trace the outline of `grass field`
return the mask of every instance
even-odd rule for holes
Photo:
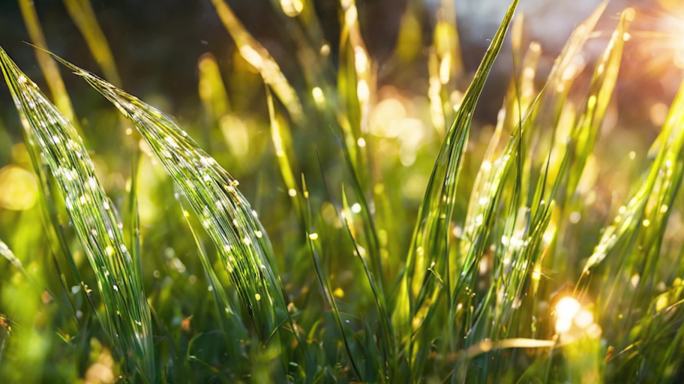
[[[453,1],[438,2],[433,25],[421,25],[422,1],[407,1],[391,56],[380,61],[368,49],[359,14],[363,1],[335,1],[339,27],[333,44],[312,0],[279,0],[272,5],[295,47],[287,62],[280,61],[249,31],[226,0],[206,1],[234,45],[230,66],[209,51],[197,58],[196,112],[174,118],[160,96],[138,98],[126,90],[136,79],[123,77],[90,0],[64,0],[64,5],[94,64],[89,67],[48,49],[60,36],[45,35],[39,16],[40,2],[17,0],[30,42],[15,49],[33,52],[40,72],[14,64],[15,47],[0,49],[0,65],[11,102],[0,107],[10,115],[0,133],[0,382],[158,383],[223,382],[523,383],[680,382],[684,379],[684,207],[680,190],[684,168],[684,89],[643,111],[621,98],[622,67],[636,65],[629,46],[647,43],[657,47],[657,62],[681,81],[684,46],[677,32],[642,30],[639,10],[630,7],[616,13],[603,2],[576,27],[556,54],[550,55],[525,32],[536,20],[523,15],[512,0],[473,69],[466,64]],[[483,92],[501,59],[509,61],[501,99]],[[84,87],[75,98],[67,85],[76,81]],[[422,82],[420,87],[404,87],[412,77]],[[649,120],[658,130],[640,126]]]

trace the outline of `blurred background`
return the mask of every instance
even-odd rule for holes
[[[202,54],[212,52],[226,69],[237,63],[233,45],[209,1],[162,0],[153,2],[136,0],[109,1],[93,0],[92,5],[103,30],[110,44],[125,87],[132,93],[141,96],[161,95],[175,114],[190,116],[198,104],[197,87],[198,76],[197,61]],[[416,9],[419,17],[422,47],[427,48],[440,0],[360,0],[358,5],[361,28],[371,56],[378,64],[379,85],[395,72],[388,68],[395,50],[403,16],[409,6]],[[526,15],[526,34],[528,39],[541,42],[546,59],[546,67],[559,50],[572,29],[599,4],[600,0],[522,0],[519,10]],[[246,27],[272,54],[295,85],[302,85],[301,72],[289,55],[295,44],[288,33],[276,0],[230,0],[229,4]],[[618,93],[622,102],[644,106],[671,95],[677,82],[675,75],[648,68],[663,53],[637,38],[625,54],[624,73],[629,82],[622,81]],[[507,5],[508,0],[454,0],[465,67],[471,70],[477,65]],[[93,70],[97,68],[82,38],[60,0],[35,0],[35,5],[50,49],[82,66]],[[32,49],[21,42],[29,40],[16,0],[2,0],[0,4],[0,43],[29,75],[40,82],[40,77]],[[635,6],[638,16],[633,30],[657,30],[669,23],[670,19],[683,12],[684,6],[678,0],[611,0],[603,22],[607,34],[612,29],[618,10]],[[486,94],[493,102],[483,104],[481,117],[492,122],[498,110],[510,67],[509,54],[504,53],[498,63],[497,74],[488,82]],[[335,55],[339,32],[339,16],[336,2],[315,0],[314,4],[326,37]],[[427,68],[412,72],[411,81],[401,85],[414,92],[427,87]],[[4,122],[16,127],[7,91],[0,93],[0,108]],[[73,98],[78,100],[80,92],[90,92],[75,78],[66,75],[65,80]],[[630,107],[627,118],[641,125],[644,114]],[[601,42],[589,55],[600,52]],[[76,110],[86,110],[76,102]]]
[[[182,126],[207,148],[214,147],[218,161],[243,182],[248,199],[256,200],[260,183],[279,180],[268,152],[268,119],[264,90],[259,74],[245,61],[221,23],[210,1],[116,1],[92,0],[93,10],[109,43],[124,89],[177,118]],[[400,176],[408,181],[402,197],[413,210],[420,199],[439,143],[430,120],[429,94],[429,55],[434,29],[444,3],[453,7],[459,34],[463,70],[456,80],[456,89],[464,91],[508,5],[508,0],[372,0],[359,0],[357,5],[361,30],[373,67],[375,82],[374,99],[370,117],[371,131],[393,140],[387,142],[407,171]],[[613,170],[632,151],[643,154],[662,123],[684,68],[684,4],[677,0],[612,0],[600,21],[596,33],[582,54],[585,68],[591,68],[603,49],[616,23],[619,10],[633,6],[638,14],[631,28],[631,40],[626,49],[615,94],[604,129],[607,138],[597,148],[609,161],[602,163],[599,175],[607,175],[606,181],[627,176]],[[116,195],[123,191],[127,162],[115,140],[119,122],[110,105],[86,84],[60,68],[86,140],[109,192]],[[294,55],[301,40],[292,27],[281,0],[227,1],[247,30],[271,53],[299,94],[311,95],[305,76],[309,72]],[[543,79],[572,30],[602,2],[595,0],[522,0],[518,13],[523,15],[524,43],[538,42],[542,49],[537,79]],[[84,68],[100,74],[99,67],[61,0],[33,1],[49,49]],[[17,1],[0,1],[0,43],[31,78],[47,91],[33,48],[24,43],[30,40]],[[510,46],[507,42],[476,111],[475,141],[487,141],[514,69]],[[200,59],[209,53],[216,59],[230,105],[226,128],[217,136],[200,94]],[[19,121],[6,88],[0,87],[0,166],[14,163],[29,167],[22,157]],[[313,2],[333,67],[339,67],[340,10],[338,2],[317,0]],[[606,188],[607,202],[627,192]],[[23,189],[19,188],[5,201],[16,200]],[[582,75],[586,82],[592,71],[585,70]],[[0,188],[14,191],[6,181]],[[12,219],[0,220],[11,226]]]

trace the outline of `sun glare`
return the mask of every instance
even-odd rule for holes
[[[594,316],[592,312],[584,306],[575,298],[571,296],[564,296],[556,304],[554,308],[555,316],[555,330],[564,342],[572,341],[585,336],[596,337],[601,334],[601,329],[594,321]]]
[[[575,299],[571,297],[564,297],[557,303],[555,307],[556,311],[556,323],[555,327],[557,333],[564,333],[570,330],[572,326],[572,322],[576,314],[580,311],[581,307],[580,303]]]
[[[684,2],[676,1],[661,1],[659,10],[640,11],[630,34],[634,39],[641,56],[647,61],[648,70],[656,74],[668,73],[673,68],[679,70],[684,69],[684,31]]]

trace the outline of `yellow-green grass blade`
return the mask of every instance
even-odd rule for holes
[[[583,112],[571,132],[561,165],[561,172],[567,165],[567,172],[559,175],[553,190],[562,187],[555,196],[563,208],[566,200],[574,194],[584,170],[585,165],[593,149],[615,87],[620,67],[624,45],[626,40],[627,29],[634,16],[634,9],[628,9],[622,12],[619,23],[610,40],[607,47],[595,68],[591,81],[589,94],[586,99]]]
[[[117,68],[108,42],[98,22],[91,4],[89,0],[64,0],[67,11],[86,41],[87,45],[95,60],[102,70],[105,78],[117,86],[121,86],[121,79]]]
[[[605,228],[598,243],[595,248],[593,253],[586,262],[583,268],[583,275],[587,275],[602,262],[616,245],[623,241],[641,226],[645,217],[646,204],[653,198],[653,191],[657,184],[663,182],[662,175],[672,176],[673,169],[677,167],[679,162],[678,155],[682,148],[682,140],[684,140],[684,130],[680,128],[684,121],[684,85],[682,85],[670,108],[668,117],[656,141],[660,144],[657,155],[651,166],[644,182],[639,184],[638,188],[625,205],[621,206],[611,225]],[[670,206],[664,205],[664,211],[670,210]],[[662,205],[658,205],[656,211],[661,209]]]
[[[228,4],[223,0],[212,0],[212,3],[220,19],[226,29],[234,40],[242,57],[260,73],[264,80],[273,90],[275,94],[286,107],[293,119],[300,122],[303,118],[303,111],[300,100],[294,89],[280,69],[280,67],[271,55],[245,28],[236,16]]]

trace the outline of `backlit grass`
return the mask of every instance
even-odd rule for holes
[[[386,75],[365,44],[358,5],[354,0],[338,1],[340,31],[337,46],[327,40],[311,0],[279,0],[273,8],[295,40],[296,52],[285,67],[251,34],[225,0],[208,1],[235,46],[235,64],[227,71],[215,51],[198,57],[197,116],[177,120],[124,89],[136,80],[124,78],[88,0],[64,1],[102,76],[49,52],[33,2],[19,0],[34,49],[51,95],[48,99],[2,49],[0,63],[23,135],[12,138],[10,161],[0,173],[0,377],[6,382],[382,382],[679,382],[683,376],[684,303],[681,183],[684,167],[684,85],[675,97],[654,142],[613,158],[608,150],[614,116],[630,106],[615,103],[625,50],[632,37],[629,28],[639,14],[632,8],[607,16],[604,2],[570,34],[559,54],[544,69],[544,46],[525,39],[525,26],[536,21],[516,16],[518,0],[511,1],[477,68],[469,74],[465,66],[452,3],[441,1],[429,44],[420,48],[419,1],[407,5],[394,55],[388,61],[399,75]],[[107,102],[107,111],[90,120],[77,117],[59,70],[90,85],[91,97]],[[503,100],[482,96],[494,66],[510,39],[511,64]],[[501,106],[493,128],[477,119],[482,104]],[[400,87],[405,75],[425,80],[421,93]],[[591,43],[602,48],[594,61],[581,59]],[[643,141],[647,133],[623,131]]]

